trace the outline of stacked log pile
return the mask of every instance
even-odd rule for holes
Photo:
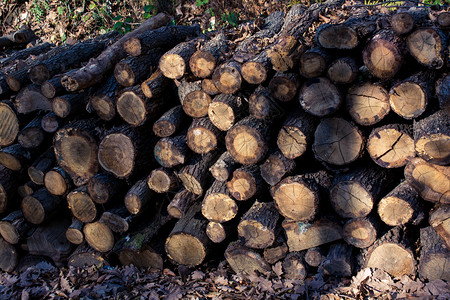
[[[0,269],[10,272],[25,253],[50,257],[58,265],[83,265],[132,264],[140,267],[162,269],[167,257],[172,263],[191,267],[200,265],[212,256],[224,257],[235,272],[270,272],[272,264],[281,263],[286,278],[300,279],[317,270],[336,276],[351,276],[361,267],[379,267],[394,276],[408,275],[449,281],[450,245],[450,88],[448,34],[448,11],[433,15],[426,8],[412,8],[385,15],[347,7],[346,20],[327,19],[323,15],[342,6],[338,0],[305,7],[295,4],[286,15],[280,12],[267,17],[263,26],[232,42],[229,32],[201,35],[197,26],[168,26],[169,18],[162,14],[153,17],[124,37],[110,35],[68,47],[53,48],[47,55],[38,56],[27,68],[10,72],[0,82],[3,99],[0,104]]]

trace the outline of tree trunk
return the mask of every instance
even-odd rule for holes
[[[301,54],[299,62],[300,67],[299,72],[300,75],[306,78],[310,78],[319,77],[325,71],[327,67],[330,62],[330,57],[328,53],[321,48],[316,47],[306,51]]]
[[[309,266],[314,267],[319,267],[326,258],[324,249],[320,247],[312,247],[307,250],[304,257],[305,261]]]
[[[105,266],[109,266],[109,263],[105,259],[103,254],[93,249],[86,243],[81,243],[76,249],[68,259],[68,266],[70,267],[81,268],[90,267],[94,266],[98,268],[101,268]]]
[[[232,94],[236,92],[241,88],[242,82],[241,71],[242,65],[235,61],[231,60],[224,63],[216,68],[212,76],[213,83],[214,83],[218,90],[222,93],[228,94]]]
[[[239,119],[243,113],[244,109],[244,104],[241,98],[235,96],[230,94],[220,94],[213,98],[208,108],[208,116],[213,125],[222,131],[228,131]]]
[[[237,167],[237,162],[236,162],[228,151],[224,151],[221,155],[210,168],[209,170],[214,178],[219,181],[228,181],[228,180],[231,176],[233,172]]]
[[[22,201],[21,205],[21,209],[26,220],[33,224],[37,225],[42,223],[48,220],[54,216],[58,211],[62,203],[62,199],[58,197],[49,193],[45,188],[41,188],[32,195],[25,197]]]
[[[93,201],[98,204],[109,204],[123,197],[124,195],[123,189],[125,188],[125,184],[110,173],[106,172],[95,174],[91,179],[90,179],[87,186],[88,188],[89,194]]]
[[[343,238],[347,243],[348,245],[363,249],[368,247],[372,245],[376,241],[379,229],[379,225],[373,216],[365,218],[357,218],[351,219],[344,224],[343,229]]]
[[[307,266],[305,262],[304,257],[305,256],[303,252],[290,252],[284,259],[282,263],[285,278],[293,280],[305,280],[307,275]]]
[[[431,28],[419,28],[412,32],[406,39],[406,44],[409,52],[419,63],[428,68],[439,69],[445,66],[446,60],[445,53],[447,45],[448,35],[447,36],[439,29],[429,27]]]
[[[232,198],[229,190],[225,182],[216,180],[206,192],[202,204],[202,212],[203,216],[211,222],[222,223],[226,222],[230,220],[234,219],[238,212],[238,206],[234,199]]]
[[[216,86],[215,85],[212,79],[203,79],[202,82],[202,88],[207,94],[211,96],[219,94],[220,92]]]
[[[53,113],[54,112],[49,112],[43,116],[41,122],[41,126],[44,131],[48,133],[53,133],[55,132],[63,125],[64,121]]]
[[[67,197],[68,206],[74,217],[84,223],[88,223],[92,222],[97,218],[98,212],[97,208],[95,204],[90,196],[86,185],[84,185],[75,189],[68,194]]]
[[[164,167],[169,168],[182,164],[184,164],[187,159],[188,153],[188,148],[186,142],[186,132],[184,132],[179,135],[174,137],[169,137],[160,139],[156,144],[154,148],[154,156],[156,160],[160,165]]]
[[[21,89],[17,95],[14,104],[16,109],[18,113],[25,114],[36,111],[52,111],[52,106],[50,100],[41,94],[40,88],[35,85],[31,84]]]
[[[125,196],[124,201],[125,206],[131,214],[136,214],[141,213],[145,209],[147,205],[149,205],[157,200],[153,199],[154,193],[148,186],[147,181],[143,179],[136,182],[129,190]]]
[[[188,162],[185,165],[178,173],[178,178],[182,181],[183,185],[188,191],[197,195],[201,195],[204,193],[208,179],[208,169],[212,164],[216,154],[212,152],[205,155],[196,155]]]
[[[283,115],[284,111],[277,102],[273,100],[270,94],[270,89],[262,86],[259,86],[250,97],[248,101],[249,103],[249,111],[250,115],[257,119],[271,121],[279,118]]]
[[[14,200],[16,196],[17,184],[17,176],[13,172],[13,171],[9,169],[2,164],[0,164],[0,214],[6,213],[11,207],[15,206]]]
[[[187,144],[190,149],[194,152],[200,154],[205,154],[209,153],[217,148],[219,133],[220,135],[220,130],[216,127],[213,124],[207,116],[202,118],[197,118],[193,120],[187,132]]]
[[[88,102],[88,98],[87,93],[83,92],[81,93],[74,94],[69,94],[61,96],[55,97],[52,102],[52,110],[58,117],[63,118],[69,118],[69,117],[73,118],[74,116],[82,114],[86,110],[86,106]]]
[[[150,189],[158,193],[162,193],[171,192],[175,190],[179,187],[179,182],[175,174],[172,170],[164,168],[153,169],[147,179],[147,183]]]
[[[13,144],[13,145],[0,149],[0,164],[13,171],[19,171],[27,165],[29,164],[32,155],[30,151],[18,144]]]
[[[227,39],[223,33],[219,33],[212,39],[204,44],[202,48],[194,53],[190,59],[189,63],[191,72],[198,78],[206,78],[211,76],[217,64],[221,62],[224,55],[228,52]]]
[[[37,116],[20,131],[17,137],[18,143],[23,147],[28,149],[31,148],[36,148],[40,146],[43,142],[45,137],[41,125],[42,116]]]
[[[354,58],[350,57],[342,57],[337,59],[330,63],[328,67],[327,74],[328,78],[335,84],[349,84],[353,82],[357,79],[358,73],[359,71],[358,66]]]
[[[289,251],[288,247],[283,236],[284,235],[279,234],[273,245],[264,249],[263,253],[264,259],[266,262],[272,265],[281,260],[285,258]]]
[[[357,33],[352,27],[347,24],[343,23],[344,24],[324,24],[319,27],[316,31],[315,40],[318,46],[328,49],[339,49],[344,50],[353,49],[357,47],[359,43],[359,38]]]
[[[210,221],[207,226],[206,231],[206,233],[209,239],[214,243],[219,244],[217,243],[222,243],[228,236],[229,238],[230,232],[230,231],[234,230],[227,224],[220,223],[212,221]]]
[[[110,228],[112,232],[117,233],[121,233],[128,232],[131,226],[135,223],[136,217],[130,214],[126,207],[121,204],[103,212],[98,222],[105,224]]]
[[[335,85],[331,83],[329,79],[322,77],[309,79],[302,87],[299,94],[299,100],[302,107],[305,111],[315,116],[322,117],[332,114],[338,110],[342,104],[343,98],[340,92]]]
[[[270,72],[272,68],[272,64],[269,55],[270,50],[266,49],[260,53],[250,60],[246,62],[242,65],[242,76],[244,80],[251,84],[261,84],[266,81],[269,76]]]
[[[299,76],[295,73],[277,73],[271,80],[268,87],[271,91],[271,96],[275,99],[281,102],[288,102],[292,100],[297,93],[297,91],[300,85],[300,81]]]
[[[301,55],[305,50],[303,45],[299,43],[297,39],[293,36],[289,35],[285,35],[279,37],[274,45],[269,49],[268,54],[269,57],[274,70],[283,73],[294,68],[297,64]]]
[[[429,223],[434,229],[441,238],[445,241],[447,247],[450,251],[450,205],[437,205],[437,207],[430,211]]]
[[[161,70],[157,69],[156,71],[151,74],[149,78],[144,81],[141,85],[141,89],[145,96],[149,98],[157,98],[161,97],[164,93],[167,86],[169,82],[168,78],[164,76]]]
[[[156,136],[161,137],[168,137],[172,135],[180,129],[184,122],[187,118],[183,111],[183,107],[181,105],[177,105],[172,108],[163,114],[158,120],[154,122],[153,127],[153,132]]]
[[[85,238],[86,242],[94,249],[99,252],[104,253],[109,251],[113,248],[114,244],[114,236],[112,232],[107,225],[106,225],[97,221],[92,223],[88,223],[83,227],[83,231]]]
[[[261,178],[260,170],[258,165],[247,165],[249,166],[244,166],[237,169],[233,172],[233,176],[231,180],[227,182],[227,186],[229,191],[234,198],[239,201],[247,200],[254,196],[259,194],[263,191],[264,187],[264,182],[262,176]]]
[[[61,81],[61,77],[57,76],[54,77],[42,83],[41,88],[41,92],[46,98],[51,99],[58,95],[62,94],[66,92],[65,88],[62,86]]]
[[[147,54],[134,57],[128,57],[122,60],[115,65],[114,75],[118,83],[123,86],[128,87],[141,83],[144,79],[148,77],[152,67],[156,66],[162,54],[160,50],[156,49],[151,52]]]
[[[0,147],[4,147],[13,144],[19,132],[19,118],[18,118],[11,102],[7,101],[1,101],[0,104]]]

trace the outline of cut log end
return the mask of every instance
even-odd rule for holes
[[[270,271],[270,267],[258,253],[244,246],[237,242],[236,242],[229,245],[225,252],[225,257],[227,261],[235,272],[239,274],[247,274],[249,275],[257,271],[263,274]]]
[[[94,221],[97,215],[97,210],[95,204],[87,192],[75,190],[67,195],[67,200],[69,208],[74,216],[79,220],[84,223],[88,223]]]
[[[195,52],[190,59],[189,63],[191,71],[196,77],[203,78],[209,77],[213,72],[215,68],[216,64],[216,60],[215,58],[210,52],[206,51],[198,50],[200,51]]]
[[[264,82],[267,78],[268,74],[265,65],[259,62],[254,62],[250,61],[243,64],[241,72],[242,72],[242,76],[248,83],[253,84],[260,84]]]
[[[402,117],[406,119],[411,119],[415,118],[419,116],[425,111],[427,104],[427,95],[424,89],[419,85],[413,82],[409,81],[395,85],[391,90],[389,99],[390,105],[393,111]]]
[[[51,194],[59,196],[65,195],[68,192],[69,188],[67,181],[61,173],[54,170],[50,170],[52,171],[47,172],[44,177],[44,184],[47,189]]]
[[[443,47],[445,45],[444,38],[437,29],[431,28],[419,28],[413,32],[407,37],[406,41],[410,54],[415,57],[418,62],[427,67],[435,69],[441,69],[445,64],[445,58],[443,55],[444,50]]]
[[[116,104],[117,110],[119,114],[125,121],[131,125],[138,126],[142,124],[146,119],[146,109],[145,104],[142,98],[135,93],[131,91],[127,91],[122,93],[118,99]]]
[[[40,224],[44,221],[45,217],[45,211],[43,206],[41,202],[37,199],[32,196],[26,196],[22,201],[22,211],[24,216],[30,223],[35,224]]]
[[[219,243],[223,242],[226,238],[226,231],[224,227],[225,226],[220,223],[214,222],[209,222],[206,229],[206,233],[209,239],[214,243]]]
[[[412,253],[400,245],[396,243],[384,243],[374,248],[367,261],[366,267],[371,267],[378,268],[383,270],[392,276],[397,277],[404,275],[410,275],[415,273],[415,261]]]
[[[17,136],[19,131],[19,122],[17,117],[13,109],[8,104],[0,102],[0,146],[2,147],[10,145],[13,143]]]
[[[198,238],[191,235],[186,234],[182,233],[178,233],[170,236],[166,241],[165,247],[168,254],[169,258],[173,260],[179,264],[190,266],[194,266],[198,265],[203,262],[206,255],[206,250],[204,245]]]
[[[136,154],[135,151],[135,147],[133,143],[129,137],[121,133],[114,133],[106,136],[101,142],[99,146],[98,155],[100,165],[107,171],[111,173],[120,178],[124,178],[131,174],[134,168],[134,162]]]
[[[107,225],[97,222],[92,222],[94,223],[89,223],[84,226],[83,231],[86,240],[89,245],[94,249],[100,252],[108,252],[113,248],[114,244],[114,237],[112,232]]]
[[[171,79],[180,79],[184,74],[186,69],[186,65],[185,61],[180,55],[176,54],[165,54],[161,59],[159,65],[160,70],[161,70],[164,75],[165,76]]]
[[[18,262],[18,254],[15,248],[11,245],[2,239],[0,239],[0,269],[6,272],[12,272],[15,268]]]
[[[301,89],[299,96],[300,103],[304,110],[309,113],[316,116],[323,117],[331,114],[335,112],[340,106],[342,102],[342,98],[340,92],[335,85],[330,82],[327,78],[320,77],[311,79],[305,83]]]
[[[357,182],[353,181],[343,181],[334,186],[331,191],[330,194],[334,208],[339,215],[345,218],[357,218],[367,216],[373,208],[374,202],[370,194],[362,185]]]
[[[343,229],[343,237],[346,242],[350,245],[354,246],[358,248],[366,248],[370,246],[375,242],[377,237],[377,233],[376,229],[371,222],[364,218],[358,218],[349,220],[344,226]]]
[[[204,217],[210,221],[221,223],[228,221],[234,218],[238,211],[238,207],[236,203],[229,195],[222,193],[214,193],[205,197],[202,204],[202,213]]]
[[[68,228],[66,231],[66,237],[69,242],[76,245],[82,244],[84,240],[84,236],[82,230],[74,228]]]

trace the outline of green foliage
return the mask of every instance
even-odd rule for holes
[[[230,25],[237,28],[239,20],[240,16],[239,13],[235,12],[229,12],[222,14],[221,18],[223,22]]]
[[[47,1],[48,0],[33,0],[32,6],[31,7],[30,12],[36,22],[40,23],[45,15],[47,10],[49,9],[49,5]]]
[[[199,7],[205,5],[209,3],[209,0],[196,0],[196,6]]]

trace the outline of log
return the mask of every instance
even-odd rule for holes
[[[17,244],[21,241],[25,239],[30,231],[33,227],[29,222],[25,219],[21,210],[17,210],[10,213],[6,216],[0,221],[0,234],[6,242],[13,245]]]
[[[371,217],[356,218],[348,220],[344,225],[342,234],[345,241],[348,245],[363,249],[369,247],[376,241],[379,229],[379,225],[374,218],[370,216]]]
[[[88,191],[91,198],[95,203],[100,204],[109,204],[120,198],[124,195],[123,191],[124,187],[124,183],[118,179],[113,175],[107,172],[103,172],[95,175],[90,179],[87,185]]]
[[[266,122],[257,119],[251,116],[249,116],[236,123],[227,133],[225,140],[227,149],[235,161],[245,165],[255,164],[262,160],[268,149],[269,131],[269,127]]]
[[[73,244],[78,245],[82,244],[84,241],[83,226],[84,226],[83,222],[79,221],[80,220],[75,219],[72,223],[67,229],[65,235],[68,241]]]
[[[396,168],[404,166],[411,159],[415,157],[414,141],[412,138],[412,129],[410,125],[402,124],[391,124],[376,128],[372,131],[368,139],[366,148],[373,161],[380,166],[386,168]]]
[[[163,26],[169,22],[169,17],[162,13],[160,13],[142,23],[138,28],[127,34],[110,46],[105,49],[101,54],[94,59],[91,59],[87,65],[75,71],[65,75],[61,78],[61,82],[68,91],[77,91],[91,86],[102,81],[104,75],[116,65],[122,58],[126,57],[126,53],[123,49],[123,44],[128,40],[148,30],[154,29]]]
[[[207,226],[206,231],[206,233],[208,237],[212,242],[217,244],[223,242],[229,235],[229,231],[232,229],[225,224],[212,221],[210,221]]]
[[[304,258],[306,263],[311,267],[319,267],[321,264],[326,258],[325,251],[320,247],[312,247],[307,250]]]
[[[92,119],[88,119],[69,123],[69,124],[55,133],[53,140],[53,144],[58,165],[66,171],[71,177],[76,186],[80,186],[87,183],[91,177],[97,173],[98,169],[98,163],[97,152],[98,148],[97,143],[97,134],[95,131],[96,121]]]
[[[363,51],[363,58],[365,66],[366,66],[371,74],[376,77],[382,79],[386,79],[393,78],[401,68],[404,60],[403,53],[406,53],[405,46],[401,39],[391,31],[387,30],[382,30],[373,36]]]
[[[24,88],[31,83],[29,78],[28,73],[31,67],[31,65],[27,65],[26,67],[19,69],[6,75],[6,82],[9,88],[9,89],[5,88],[1,89],[6,91],[9,90],[14,91],[12,92],[17,92]]]
[[[234,198],[239,201],[247,200],[256,195],[258,195],[263,191],[264,187],[264,182],[261,176],[260,171],[258,165],[248,165],[239,168],[234,171],[231,180],[227,182],[227,186],[229,191]]]
[[[20,185],[17,189],[17,193],[20,198],[25,198],[25,197],[33,194],[40,186],[37,185],[31,181],[30,181],[22,185]]]
[[[435,203],[450,204],[450,189],[449,185],[444,183],[450,181],[450,167],[435,165],[428,163],[420,158],[414,158],[409,161],[404,170],[405,179],[419,194],[424,200]]]
[[[422,65],[428,68],[435,69],[439,69],[446,65],[445,53],[447,46],[447,41],[448,37],[440,29],[428,27],[430,28],[418,28],[406,37],[406,45],[410,54]]]
[[[16,268],[18,261],[18,254],[14,246],[8,243],[2,239],[0,237],[0,269],[5,272],[11,272]]]
[[[353,49],[358,46],[359,42],[359,38],[357,33],[352,27],[344,23],[339,24],[324,24],[320,26],[316,31],[315,36],[315,40],[318,46],[327,49],[337,49],[344,50]]]
[[[442,27],[449,27],[450,25],[450,15],[448,11],[441,11],[437,17],[437,23]]]
[[[407,11],[398,11],[398,12],[394,14],[391,18],[391,25],[394,32],[399,35],[407,34],[411,32],[414,28],[416,24],[415,16]]]
[[[281,102],[288,102],[292,100],[297,93],[298,87],[299,89],[300,83],[299,76],[294,73],[276,73],[273,77],[269,83],[269,88],[271,91],[271,96],[275,99]]]
[[[208,109],[209,104],[211,101],[211,97],[203,91],[201,89],[201,80],[193,81],[183,80],[178,86],[178,96],[183,107],[184,112],[191,117],[198,118],[206,116]]]
[[[420,253],[419,276],[424,279],[428,279],[429,281],[436,280],[443,280],[448,282],[450,279],[450,272],[447,267],[450,262],[450,250],[446,248],[445,243],[439,236],[431,226],[420,229],[420,242],[422,247]]]
[[[74,93],[55,97],[52,102],[52,110],[58,117],[63,118],[71,118],[75,116],[80,114],[85,111],[88,100],[87,93],[82,92],[80,93]]]
[[[86,242],[94,249],[102,253],[110,251],[114,245],[114,236],[112,232],[107,225],[104,224],[97,221],[98,222],[88,223],[83,227],[83,233],[85,237]]]
[[[262,86],[258,86],[248,100],[249,106],[248,108],[250,115],[258,119],[270,121],[280,118],[284,114],[284,110],[279,105],[272,97],[270,93],[270,89]]]
[[[351,57],[342,57],[335,60],[329,64],[327,71],[327,75],[330,80],[335,84],[349,84],[353,82],[357,79],[358,73],[359,72],[357,62]]]
[[[27,149],[18,144],[14,144],[1,149],[0,150],[0,164],[13,171],[19,171],[27,165],[28,165],[31,159],[31,152]]]
[[[293,110],[287,115],[279,132],[277,138],[277,146],[286,158],[290,159],[294,159],[302,156],[311,143],[314,132],[316,128],[316,120],[309,114],[299,108],[294,110]]]
[[[299,74],[306,78],[310,78],[319,77],[326,70],[328,65],[330,62],[330,57],[328,53],[322,48],[317,47],[308,50],[302,53],[299,60]]]
[[[142,55],[135,57],[131,56],[123,59],[115,65],[114,71],[114,75],[118,83],[123,86],[128,87],[133,86],[141,82],[150,75],[151,67],[156,66],[162,54],[160,50],[154,49],[152,52]]]
[[[241,69],[242,76],[244,80],[251,84],[261,84],[266,81],[269,76],[272,66],[271,60],[269,55],[270,49],[266,49],[258,54],[253,58],[242,65],[242,71]]]
[[[446,112],[448,114],[450,114],[450,75],[446,75],[436,81],[435,88],[435,92],[438,99],[440,108]]]
[[[440,237],[445,241],[447,249],[450,249],[450,205],[439,205],[430,211],[429,223]]]
[[[187,72],[187,68],[190,59],[197,49],[196,48],[197,39],[189,41],[180,43],[170,50],[165,53],[159,60],[159,68],[164,75],[165,76],[171,79],[179,79]]]
[[[58,197],[49,193],[45,188],[41,188],[30,196],[25,197],[22,201],[21,205],[21,209],[26,220],[33,224],[38,225],[52,218],[58,211],[62,202],[61,198]]]
[[[241,98],[230,94],[220,94],[213,98],[208,108],[208,116],[213,125],[222,131],[227,131],[238,121],[242,114],[244,109],[244,104]]]
[[[181,105],[177,105],[172,108],[166,112],[157,120],[153,124],[153,132],[156,136],[161,137],[168,137],[172,135],[179,130],[186,119],[186,116],[183,111],[183,107]]]
[[[299,43],[295,37],[291,35],[281,35],[274,44],[269,50],[268,55],[274,70],[278,72],[283,73],[294,68],[297,64],[299,60],[300,56],[305,50],[303,45]]]
[[[216,180],[206,192],[202,202],[202,209],[201,209],[203,216],[211,222],[219,223],[223,223],[234,219],[238,212],[238,205],[232,197],[226,183],[222,181],[218,181]]]
[[[334,165],[342,166],[350,163],[358,159],[362,154],[364,147],[364,140],[362,135],[356,126],[349,122],[341,118],[324,118],[319,124],[314,134],[314,142],[312,146],[316,159]]]
[[[229,245],[225,251],[225,257],[227,261],[235,273],[247,275],[254,274],[255,272],[259,272],[263,274],[270,272],[271,268],[260,254],[254,250],[244,246],[239,242],[234,242],[229,244]]]
[[[379,201],[377,211],[382,221],[389,226],[393,226],[404,225],[411,222],[415,226],[422,221],[424,216],[423,206],[416,190],[409,185],[406,181],[403,181]]]
[[[156,160],[160,165],[164,167],[169,168],[182,164],[184,164],[187,159],[188,151],[188,147],[186,143],[186,131],[177,136],[173,137],[169,137],[160,139],[156,144],[154,148],[154,156]]]
[[[340,107],[343,101],[343,98],[340,92],[335,85],[330,82],[328,78],[320,77],[318,78],[314,78],[309,80],[304,84],[300,90],[299,97],[300,104],[305,111],[315,116],[322,117],[327,116],[337,111]]]
[[[237,228],[239,237],[245,246],[252,248],[261,249],[269,247],[274,243],[277,233],[276,231],[279,218],[279,214],[273,202],[261,202],[257,200],[242,217]]]
[[[228,52],[227,39],[223,33],[219,33],[212,39],[204,44],[201,49],[196,51],[191,57],[189,61],[190,69],[194,76],[200,78],[206,78],[211,76],[217,64],[220,63],[224,55]]]
[[[42,95],[39,86],[31,84],[23,88],[21,88],[19,93],[18,93],[14,103],[15,108],[18,113],[25,114],[36,111],[51,111],[52,109],[51,103],[49,99]]]
[[[264,249],[263,253],[264,259],[266,262],[272,265],[281,260],[285,258],[288,253],[289,250],[284,238],[283,235],[279,234],[273,245]]]
[[[304,253],[300,252],[291,252],[285,257],[282,263],[283,268],[284,272],[284,276],[286,279],[297,280],[305,280],[307,273],[307,266],[304,260]]]
[[[159,168],[151,171],[150,175],[147,178],[147,183],[150,189],[158,193],[162,193],[171,192],[177,189],[179,185],[178,179],[173,171],[169,169],[163,168]]]
[[[168,203],[167,210],[168,214],[174,218],[179,219],[181,219],[186,213],[190,207],[194,205],[199,197],[199,196],[194,194],[190,192],[184,188],[181,188],[174,196],[169,204]]]
[[[237,162],[236,162],[228,151],[224,151],[221,155],[210,168],[209,170],[214,178],[219,181],[227,181],[231,176],[233,172],[237,167]]]
[[[16,198],[15,192],[17,189],[17,176],[13,172],[13,171],[9,169],[2,164],[0,164],[0,214],[8,212],[8,209],[14,206],[14,202],[12,200]]]
[[[209,95],[212,96],[219,94],[220,94],[220,92],[217,88],[212,80],[213,79],[211,79],[206,78],[202,80],[202,90]]]
[[[415,150],[418,156],[431,163],[441,165],[448,165],[450,162],[450,119],[447,113],[441,110],[433,114],[414,123],[413,126],[414,134]]]
[[[44,184],[47,190],[52,194],[58,196],[62,196],[67,194],[71,189],[73,184],[69,174],[60,167],[56,166],[51,170],[47,172],[44,176]]]
[[[31,181],[38,185],[44,185],[44,177],[46,173],[52,169],[55,163],[56,158],[54,152],[52,148],[50,148],[42,154],[39,158],[34,161],[32,165],[28,169],[28,175]]]
[[[202,118],[195,118],[192,122],[188,129],[187,134],[187,144],[190,149],[194,152],[200,154],[206,154],[216,149],[218,144],[218,137],[221,131],[212,123],[208,117],[204,117]]]
[[[66,92],[65,88],[62,85],[60,76],[56,76],[42,83],[41,87],[41,91],[42,95],[43,95],[49,99],[51,99],[58,95],[62,94]]]
[[[394,181],[394,177],[384,169],[373,166],[355,168],[347,173],[342,173],[338,174],[334,177],[332,187],[330,191],[330,201],[337,214],[344,218],[361,218],[367,216],[372,210],[375,203],[391,188]]]
[[[81,243],[71,255],[68,260],[68,267],[81,268],[90,267],[94,266],[98,268],[101,268],[105,266],[109,266],[109,263],[105,259],[103,254],[93,249],[86,243]]]
[[[98,212],[97,208],[94,202],[90,196],[88,192],[87,184],[77,188],[71,191],[67,196],[67,200],[68,206],[71,212],[75,218],[84,223],[88,223],[92,222],[97,218]]]
[[[63,120],[61,119],[52,112],[49,112],[43,116],[41,122],[41,126],[44,131],[48,133],[53,133],[57,131],[63,124]]]
[[[19,118],[18,118],[11,102],[7,101],[1,101],[0,104],[0,146],[3,147],[8,146],[14,143],[19,132]]]
[[[154,193],[148,186],[146,179],[141,179],[136,182],[129,190],[125,196],[124,201],[125,206],[129,212],[135,215],[142,212],[145,208],[153,202],[157,201],[153,199]]]
[[[182,218],[178,220],[173,229],[167,238],[165,244],[165,249],[168,257],[177,264],[189,266],[196,266],[202,263],[205,258],[210,245],[210,241],[206,234],[206,228],[208,221],[200,214],[201,206],[199,202],[197,205],[192,206]]]
[[[117,233],[122,233],[127,232],[134,223],[137,218],[129,213],[129,211],[123,205],[119,205],[109,209],[106,211],[104,211],[99,219],[99,222],[105,224],[110,228],[112,232]]]
[[[350,277],[352,274],[353,265],[352,258],[352,249],[351,245],[344,244],[340,243],[341,244],[335,244],[331,246],[326,258],[321,265],[321,269],[324,269],[325,274],[329,274],[334,276],[343,277]]]
[[[17,136],[17,140],[20,145],[26,149],[39,147],[43,142],[45,137],[41,125],[42,116],[37,116],[31,121],[21,130]]]
[[[141,87],[141,89],[145,96],[149,98],[157,98],[163,95],[167,86],[169,82],[168,78],[164,76],[160,69],[157,69],[156,71],[151,74],[149,78],[142,82]]]
[[[261,176],[265,182],[272,186],[278,184],[284,176],[292,173],[296,169],[296,164],[294,160],[286,158],[281,151],[277,150],[269,155],[265,162],[260,165],[260,170]]]
[[[6,66],[10,63],[12,63],[21,60],[27,60],[29,57],[34,56],[41,55],[39,54],[45,53],[52,49],[55,45],[47,42],[43,43],[41,43],[37,45],[17,51],[6,57],[4,57],[0,59],[0,64],[2,67]]]
[[[197,195],[202,195],[206,189],[206,185],[208,178],[208,170],[214,160],[215,156],[216,155],[212,152],[202,156],[198,154],[188,161],[182,169],[178,172],[178,176],[181,181],[183,185],[188,191]]]
[[[408,243],[408,240],[403,229],[399,225],[390,230],[385,234],[370,247],[363,250],[359,259],[359,263],[362,268],[372,267],[380,269],[386,272],[393,277],[399,277],[403,275],[414,276],[416,273],[416,262],[412,250]]]
[[[101,120],[110,121],[115,117],[116,113],[116,102],[119,92],[120,86],[115,77],[111,76],[105,80],[101,87],[97,89],[95,93],[89,97],[89,105],[98,116]]]
[[[373,125],[379,122],[389,113],[391,108],[390,105],[388,92],[380,85],[368,82],[356,84],[350,87],[346,95],[346,108],[354,121],[358,124],[365,126]]]
[[[288,246],[290,252],[295,251],[300,251],[319,246],[338,240],[342,238],[342,227],[336,223],[327,219],[320,219],[311,224],[287,220],[283,221],[282,225],[286,233]]]
[[[212,76],[212,80],[214,84],[221,93],[232,94],[236,92],[241,88],[242,82],[241,71],[242,65],[234,60],[230,60],[222,64],[215,69]]]

